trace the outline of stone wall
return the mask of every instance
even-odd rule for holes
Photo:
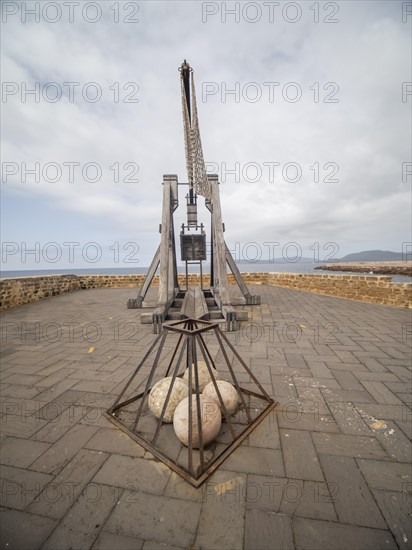
[[[0,279],[0,309],[3,310],[13,307],[36,301],[49,297],[81,289],[80,278],[74,275],[48,275],[50,276],[32,277],[22,277],[6,279]]]
[[[313,293],[333,296],[362,301],[376,304],[380,304],[406,308],[412,308],[412,283],[393,283],[390,276],[377,276],[317,274],[300,274],[270,273],[268,276],[268,284],[276,286],[292,288],[298,290],[309,291]]]
[[[257,273],[251,272],[242,274],[244,280],[247,285],[259,285],[266,284],[326,295],[405,308],[412,308],[412,283],[393,283],[390,276],[340,275],[322,274]],[[130,297],[134,296],[144,280],[144,275],[47,275],[49,276],[0,279],[0,308],[3,310],[64,293],[83,289],[102,288],[130,288],[135,290]],[[189,274],[189,285],[198,285],[200,281],[200,274]],[[209,276],[205,274],[203,279],[205,287],[209,285]],[[156,275],[151,286],[158,287],[158,277]],[[230,284],[235,284],[234,277],[230,273],[229,278]],[[184,286],[184,275],[179,275],[179,281]]]
[[[81,288],[100,288],[104,287],[109,288],[138,288],[143,284],[145,275],[83,275],[79,276]],[[255,273],[243,273],[242,276],[246,284],[268,284],[268,273]],[[189,285],[200,285],[200,274],[192,273],[188,276]],[[209,286],[210,280],[209,274],[203,274],[203,283],[205,287]],[[179,274],[179,284],[185,286],[185,274]],[[158,276],[154,276],[151,287],[158,287],[159,280]],[[228,276],[229,284],[235,284],[235,280],[231,272]]]

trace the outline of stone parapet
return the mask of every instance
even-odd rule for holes
[[[76,291],[81,289],[81,282],[79,277],[74,275],[47,275],[49,276],[29,277],[21,277],[5,279],[0,279],[0,309],[3,310],[13,307],[36,301],[53,296],[69,292]]]
[[[347,275],[317,274],[300,274],[268,273],[268,284],[276,286],[287,287],[292,289],[312,292],[318,294],[334,296],[344,298],[377,304],[390,305],[398,307],[408,308],[412,307],[412,283],[393,283],[390,276]]]
[[[251,272],[241,274],[246,285],[269,285],[285,287],[297,290],[361,301],[405,308],[412,308],[412,283],[393,283],[390,276],[311,274]],[[135,291],[131,293],[137,295],[137,290],[144,282],[145,274],[132,274],[129,275],[50,275],[38,277],[23,277],[4,279],[0,279],[0,308],[4,310],[21,305],[68,292],[85,289],[104,288],[129,288]],[[200,285],[200,275],[191,273],[189,277],[189,285]],[[210,283],[209,275],[204,273],[203,284],[207,287]],[[180,285],[185,285],[185,275],[179,274],[179,281]],[[157,288],[159,281],[158,276],[154,276],[152,286]],[[236,284],[233,275],[228,274],[229,284]]]

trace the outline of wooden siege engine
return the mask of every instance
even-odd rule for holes
[[[135,308],[154,307],[145,301],[145,297],[155,274],[159,268],[159,284],[158,299],[154,312],[141,314],[141,322],[152,323],[154,333],[159,333],[163,322],[170,319],[225,319],[227,332],[237,330],[240,320],[247,319],[247,311],[235,311],[235,305],[260,305],[260,297],[250,294],[242,278],[238,268],[224,240],[224,225],[222,221],[218,176],[206,174],[199,128],[193,70],[185,60],[179,69],[180,73],[186,160],[188,183],[179,183],[176,175],[163,175],[163,196],[162,219],[160,228],[161,240],[137,297],[128,300],[127,308]],[[188,185],[188,192],[186,196],[187,224],[182,224],[180,239],[181,260],[185,263],[185,288],[180,287],[178,277],[175,234],[173,216],[179,204],[178,197],[178,185]],[[202,264],[206,259],[206,235],[203,223],[198,224],[197,201],[199,196],[204,197],[206,208],[210,211],[211,219],[210,287],[205,289],[203,283],[203,269]],[[200,287],[189,287],[188,269],[191,264],[198,264],[200,268]],[[242,294],[241,298],[231,299],[229,293],[227,266],[228,265]]]

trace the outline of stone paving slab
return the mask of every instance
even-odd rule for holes
[[[248,473],[246,503],[246,509],[263,510],[273,513],[283,513],[292,516],[338,521],[333,502],[333,495],[336,490],[334,485],[330,484],[330,492],[328,484],[321,482],[282,478],[274,476],[259,476]]]
[[[411,334],[403,329],[412,319],[409,311],[262,285],[253,289],[261,295],[262,305],[242,308],[250,312],[249,321],[243,323],[240,331],[227,336],[279,405],[199,489],[194,488],[117,429],[103,416],[154,338],[150,325],[140,325],[138,310],[126,310],[125,303],[137,291],[122,289],[97,289],[66,294],[6,311],[2,317],[1,384],[1,549],[141,549],[146,550],[219,549],[386,550],[411,548],[412,453]],[[213,355],[219,349],[211,344]],[[250,384],[247,376],[241,384]]]
[[[295,518],[293,522],[296,550],[346,550],[350,549],[369,550],[384,549],[393,550],[397,550],[398,547],[391,533],[387,530],[381,530],[362,527],[355,527],[344,524],[312,520],[305,520],[301,518]]]
[[[245,539],[245,548],[254,549],[261,549],[280,548],[286,550],[294,550],[293,534],[290,517],[282,514],[274,514],[259,510],[247,510],[245,520],[245,528],[246,532]]]
[[[244,536],[245,499],[246,495],[246,474],[221,470],[216,472],[211,481],[206,484],[202,501],[202,508],[194,547],[201,548],[220,548],[228,550],[242,547]]]
[[[75,548],[89,548],[93,543],[104,525],[119,501],[121,494],[117,487],[95,484],[89,484],[85,489],[73,505],[54,530],[43,546],[44,550],[71,550]]]
[[[201,511],[200,503],[189,502],[141,492],[135,493],[131,491],[116,506],[106,525],[108,531],[145,540],[151,540],[184,548],[190,546],[195,538]]]
[[[384,529],[386,526],[381,514],[354,459],[349,457],[326,455],[321,455],[320,459],[326,479],[329,484],[335,484],[338,488],[338,495],[334,502],[336,511],[339,519],[342,523]]]
[[[53,481],[53,476],[24,469],[11,466],[1,466],[1,506],[6,506],[14,509],[21,510],[25,509],[49,483]]]
[[[63,518],[82,492],[85,487],[108,458],[108,454],[97,451],[93,451],[82,449],[75,456],[43,490],[37,494],[34,500],[27,510],[40,515],[58,519]]]
[[[36,441],[13,437],[7,437],[2,440],[0,452],[0,464],[12,465],[23,468],[29,466],[51,446],[49,444]]]
[[[40,548],[56,526],[58,521],[33,514],[29,514],[25,512],[7,508],[0,508],[0,521],[1,525],[0,536],[0,547],[15,550],[28,550],[31,548]]]

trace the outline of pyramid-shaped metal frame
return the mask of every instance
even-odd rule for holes
[[[196,487],[200,486],[270,412],[275,404],[225,335],[216,323],[195,319],[186,319],[165,325],[162,331],[156,338],[130,377],[122,391],[106,415],[112,422],[147,450]],[[194,453],[192,432],[189,428],[186,465],[175,458],[159,444],[159,436],[164,428],[171,425],[162,422],[176,378],[183,376],[184,371],[189,368],[188,375],[189,396],[193,391],[196,398],[196,411],[193,411],[192,399],[188,399],[189,426],[192,426],[192,415],[196,413],[199,429],[199,455],[195,457]],[[199,351],[206,365],[220,403],[222,416],[226,421],[225,429],[229,435],[229,442],[222,445],[218,452],[209,461],[205,455],[207,449],[203,444],[200,398],[198,362]],[[214,373],[218,370],[205,341],[206,333],[214,334],[231,378],[230,382],[236,389],[241,410],[246,416],[246,423],[237,423],[229,415],[222,398]],[[148,433],[143,426],[148,408],[148,396],[153,384],[156,373],[165,367],[160,364],[165,352],[169,358],[164,376],[168,376],[172,378],[160,417],[156,420],[153,414],[149,419],[152,423],[152,432]],[[233,363],[238,362],[261,393],[240,387],[228,354],[229,349],[233,355]],[[154,354],[155,356],[149,373],[135,390],[133,386],[136,377],[144,375],[143,368]],[[171,353],[165,345],[169,335],[178,335],[178,340]],[[132,392],[131,396],[121,401],[128,390]],[[194,458],[198,459],[200,465],[194,466]],[[143,384],[144,390],[136,393]],[[264,407],[259,409],[260,401]],[[251,399],[255,405],[250,406]],[[181,453],[185,446],[181,445]],[[235,426],[240,432],[236,433]],[[137,410],[132,409],[137,405]]]

